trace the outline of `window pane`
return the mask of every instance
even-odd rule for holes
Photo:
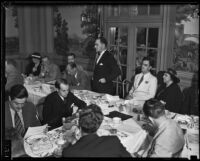
[[[117,44],[118,34],[118,27],[110,27],[109,31],[110,33],[110,44],[115,45]]]
[[[136,68],[141,66],[142,62],[142,60],[146,55],[147,57],[146,49],[144,48],[137,48],[136,55]]]
[[[111,9],[111,16],[119,16],[119,6],[112,6]]]
[[[124,48],[120,47],[119,59],[121,64],[126,65],[127,63],[127,48]]]
[[[120,8],[120,16],[128,16],[129,6],[125,5],[121,5]]]
[[[176,15],[175,30],[174,53],[173,51],[174,56],[173,63],[173,68],[180,71],[194,72],[198,72],[199,70],[199,18],[198,14],[199,10],[199,6],[197,5],[177,5],[176,11]]]
[[[160,15],[160,5],[150,5],[150,15]]]
[[[137,45],[138,47],[142,47],[146,46],[146,37],[147,29],[145,28],[137,28]]]
[[[120,30],[120,45],[122,45],[127,46],[128,44],[128,28],[126,27],[121,27]]]
[[[158,28],[149,28],[148,35],[148,47],[152,47],[157,48],[158,46]]]
[[[15,6],[14,6],[10,7],[11,8],[4,10],[6,11],[5,15],[6,13],[6,20],[5,33],[6,31],[5,35],[6,45],[5,44],[6,53],[7,55],[11,55],[19,53],[19,35],[18,28],[17,7]]]
[[[148,13],[148,5],[138,5],[138,15],[147,15]]]
[[[138,7],[135,5],[134,5],[130,7],[130,16],[137,16],[138,14]]]
[[[157,58],[157,50],[153,49],[148,49],[147,54],[148,56],[152,58],[153,62],[152,65],[153,63],[152,67],[155,68],[156,68]]]

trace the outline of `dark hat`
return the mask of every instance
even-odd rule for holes
[[[41,57],[40,53],[34,52],[36,53],[31,54],[31,57],[34,58],[41,59]]]
[[[177,72],[174,70],[170,68],[168,68],[166,72],[167,73],[171,76],[171,80],[172,79],[174,83],[179,83],[180,81],[180,80],[177,76]]]

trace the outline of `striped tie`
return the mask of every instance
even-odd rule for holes
[[[138,86],[141,84],[144,78],[144,76],[143,74],[138,84]]]
[[[25,133],[25,131],[20,118],[17,112],[15,112],[15,127],[18,133],[23,137]]]

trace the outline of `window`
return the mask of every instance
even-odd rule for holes
[[[173,67],[177,70],[182,71],[193,72],[197,72],[199,68],[199,62],[198,64],[199,58],[199,20],[198,11],[199,13],[198,5],[177,5],[176,12],[175,32],[175,36],[173,58]]]

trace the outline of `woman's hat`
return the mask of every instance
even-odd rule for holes
[[[36,53],[36,52],[32,54],[31,57],[34,58],[41,59],[41,57],[40,53]]]
[[[180,80],[177,76],[177,72],[174,70],[170,68],[168,68],[166,72],[167,73],[171,76],[171,80],[172,79],[174,83],[179,83],[180,81]]]

